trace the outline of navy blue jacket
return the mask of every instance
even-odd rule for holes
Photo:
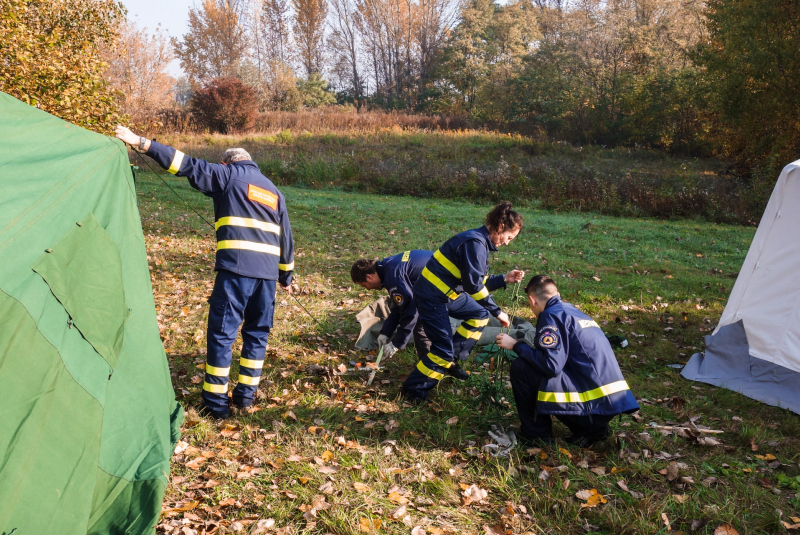
[[[489,292],[506,287],[504,275],[488,276],[489,254],[498,248],[491,242],[488,229],[483,226],[460,233],[446,241],[433,255],[422,272],[422,276],[414,288],[416,299],[427,299],[442,302],[457,298],[460,293],[466,292],[495,317],[502,313]]]
[[[191,186],[213,199],[217,245],[215,270],[225,270],[248,277],[279,281],[282,286],[290,285],[294,268],[293,243],[292,233],[284,198],[272,182],[261,173],[257,165],[251,161],[238,161],[227,165],[210,163],[204,160],[193,158],[171,147],[152,141],[147,154],[171,173],[188,179]]]
[[[544,377],[539,389],[537,412],[545,414],[586,415],[612,415],[637,411],[639,407],[622,374],[610,344],[602,330],[595,321],[572,305],[562,301],[560,297],[555,296],[550,299],[537,321],[535,347],[518,341],[513,350],[534,366]]]
[[[387,290],[391,298],[392,306],[390,314],[385,321],[380,333],[388,337],[395,333],[392,343],[396,348],[403,349],[408,343],[417,320],[418,315],[414,300],[413,288],[421,273],[433,254],[429,251],[421,250],[412,250],[383,259],[376,264],[376,270],[382,282],[382,286]]]

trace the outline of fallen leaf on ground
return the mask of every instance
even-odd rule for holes
[[[270,518],[271,519],[262,519],[257,521],[255,529],[251,533],[251,535],[259,535],[265,533],[271,529],[275,526],[275,520]]]
[[[458,421],[458,416],[454,416],[454,417],[449,418],[446,422],[447,425],[455,425]]]
[[[581,508],[588,508],[595,507],[600,504],[604,504],[608,501],[596,490],[598,489],[591,489],[578,491],[575,495],[577,498],[584,501],[587,503],[581,504]]]
[[[462,505],[466,506],[474,503],[478,503],[485,499],[488,495],[488,491],[481,489],[475,485],[471,485],[466,489],[462,493]]]
[[[638,492],[629,490],[629,489],[624,481],[625,480],[619,480],[618,482],[617,480],[617,485],[624,491],[628,493],[634,498],[638,499],[642,499],[644,496],[643,494]]]
[[[391,501],[400,505],[403,505],[409,503],[409,500],[395,491],[388,493],[388,499]]]
[[[721,525],[716,528],[713,535],[740,535],[738,531],[734,527],[727,523]]]
[[[318,472],[324,474],[333,474],[338,473],[341,469],[340,467],[336,466],[321,466],[319,467],[318,468]]]
[[[373,531],[377,531],[380,529],[381,523],[379,519],[375,519],[371,520],[366,518],[360,518],[359,522],[360,524],[360,530],[365,533],[369,533]]]
[[[427,535],[427,533],[424,527],[420,526],[417,526],[412,529],[411,534],[412,535]]]
[[[504,532],[503,526],[498,524],[493,526],[485,525],[483,527],[485,535],[505,535],[505,530]]]
[[[359,482],[355,482],[354,481],[353,486],[358,492],[370,492],[371,488],[367,485],[363,483]]]
[[[291,418],[296,421],[298,420],[294,413],[290,410],[281,415],[285,418]]]
[[[667,514],[662,512],[661,517],[665,527],[666,527],[667,531],[671,530],[670,522],[668,517]]]

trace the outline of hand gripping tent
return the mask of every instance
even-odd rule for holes
[[[158,328],[141,225],[127,153],[121,142],[72,125],[0,92],[0,344],[0,534],[152,534],[168,479],[169,461],[184,414],[174,395]]]
[[[784,168],[774,189],[719,323],[712,335],[706,337],[706,351],[692,356],[682,373],[685,378],[708,383],[734,390],[754,399],[800,413],[800,159]]]

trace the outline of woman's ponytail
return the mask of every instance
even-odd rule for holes
[[[498,233],[516,229],[521,229],[523,225],[523,220],[522,215],[512,209],[512,203],[508,201],[504,201],[495,206],[486,218],[485,223],[490,232],[494,232]]]

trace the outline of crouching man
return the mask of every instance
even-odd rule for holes
[[[384,350],[383,358],[390,359],[397,351],[405,348],[413,334],[414,342],[419,355],[427,354],[431,344],[425,333],[421,323],[417,321],[418,315],[414,300],[413,287],[432,255],[431,251],[419,250],[410,250],[378,261],[363,259],[356,261],[351,268],[351,277],[353,282],[369,290],[379,290],[385,288],[388,292],[391,299],[391,309],[378,336],[378,346]]]
[[[618,414],[635,412],[639,407],[622,374],[612,349],[602,330],[595,321],[572,305],[561,300],[554,280],[545,275],[537,275],[531,279],[526,288],[530,309],[537,318],[535,343],[533,347],[504,334],[497,335],[497,344],[503,348],[512,350],[520,356],[510,365],[510,380],[521,424],[519,439],[529,443],[553,443],[551,414],[555,416],[570,429],[572,436],[567,438],[567,442],[583,447],[587,447],[610,436],[609,422]]]

